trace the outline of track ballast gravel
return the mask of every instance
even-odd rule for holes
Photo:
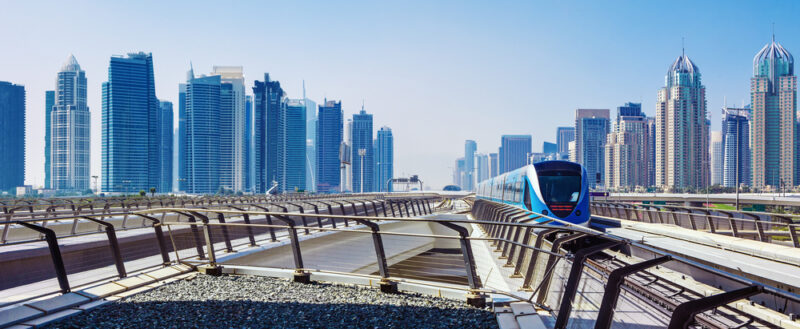
[[[255,276],[225,276],[217,277],[198,275],[192,279],[175,281],[146,292],[140,293],[50,325],[49,328],[172,328],[195,327],[238,328],[497,328],[497,324],[493,313],[487,309],[479,309],[468,306],[463,300],[453,300],[412,293],[394,294],[381,293],[378,289],[348,285],[319,283],[309,284],[294,283],[289,280]]]

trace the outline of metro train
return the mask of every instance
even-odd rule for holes
[[[566,161],[547,161],[525,166],[479,183],[476,194],[477,198],[516,206],[537,213],[575,224],[587,226],[590,218],[588,183],[588,177],[585,169],[579,164]],[[546,221],[545,217],[538,221]]]

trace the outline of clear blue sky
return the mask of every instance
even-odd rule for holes
[[[542,141],[555,141],[555,126],[573,125],[575,108],[614,108],[628,101],[642,102],[646,114],[653,115],[657,90],[663,85],[666,69],[681,52],[681,37],[685,37],[686,52],[700,68],[715,129],[719,129],[720,108],[726,95],[729,104],[748,101],[753,56],[770,38],[773,21],[778,41],[800,57],[800,2],[790,1],[396,1],[341,2],[337,1],[234,2],[108,1],[4,1],[0,13],[0,79],[27,86],[27,183],[43,184],[44,91],[54,87],[56,71],[72,52],[86,72],[89,83],[89,105],[92,112],[92,174],[100,174],[100,93],[111,55],[137,51],[153,52],[158,98],[174,102],[191,60],[197,74],[210,72],[213,65],[244,65],[248,88],[266,72],[281,82],[290,97],[301,97],[301,81],[305,79],[309,97],[320,103],[324,98],[341,99],[347,117],[358,111],[364,99],[367,111],[375,114],[375,127],[389,125],[395,134],[395,175],[417,174],[434,188],[449,183],[454,159],[463,154],[465,138],[477,140],[479,152],[496,152],[501,134],[533,134],[534,151],[540,151]]]

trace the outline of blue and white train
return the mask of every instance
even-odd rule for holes
[[[523,208],[533,212],[552,217],[575,224],[587,226],[590,218],[588,183],[587,173],[583,167],[576,163],[564,161],[547,161],[525,166],[479,183],[476,194],[478,198],[507,204]]]

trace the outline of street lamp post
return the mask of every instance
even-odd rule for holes
[[[358,153],[360,157],[360,184],[360,193],[363,193],[364,177],[364,157],[366,153],[366,149],[362,148],[358,149]]]

